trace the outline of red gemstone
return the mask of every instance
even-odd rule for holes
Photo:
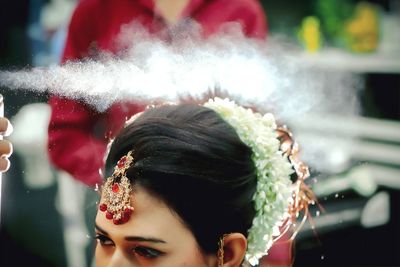
[[[104,212],[105,211],[107,210],[107,205],[103,203],[103,205],[102,203],[99,207],[100,211]]]
[[[125,223],[130,219],[130,215],[128,215],[124,214],[121,219],[121,223]]]
[[[130,216],[132,214],[132,210],[128,208],[127,207],[124,211],[124,214],[128,216]]]
[[[119,187],[117,183],[114,183],[112,187],[112,191],[115,193],[118,193],[119,191]]]
[[[132,213],[132,210],[127,208],[127,210],[126,208],[122,214],[122,218],[121,219],[122,223],[123,223],[127,222],[130,218]]]
[[[121,219],[114,219],[113,222],[115,225],[118,225],[123,223]]]
[[[124,167],[126,160],[127,159],[125,155],[124,157],[123,157],[119,160],[117,164],[118,168],[120,168]]]
[[[107,211],[106,216],[106,218],[110,220],[113,219],[113,215],[115,215],[111,212]]]

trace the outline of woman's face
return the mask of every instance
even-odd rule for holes
[[[134,211],[129,221],[121,225],[116,225],[111,221],[106,219],[105,213],[98,211],[95,222],[97,243],[95,253],[96,263],[96,267],[115,266],[121,267],[130,266],[175,267],[205,267],[216,266],[216,257],[212,255],[206,256],[202,254],[194,237],[190,230],[188,230],[174,213],[161,201],[152,196],[142,189],[136,188],[132,198],[132,203]]]

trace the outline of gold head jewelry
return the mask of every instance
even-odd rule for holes
[[[284,155],[287,156],[295,171],[296,178],[293,182],[294,190],[293,197],[293,201],[289,209],[289,213],[291,216],[290,220],[294,223],[302,210],[304,212],[304,216],[302,221],[299,226],[294,232],[291,238],[293,239],[296,235],[304,223],[306,219],[310,216],[308,208],[310,204],[314,204],[316,202],[316,198],[311,189],[305,184],[305,180],[310,176],[309,170],[307,165],[299,159],[299,147],[297,142],[295,142],[292,133],[284,126],[276,129],[280,143],[280,148]],[[289,223],[285,222],[286,230],[276,239],[279,239],[288,229]]]
[[[115,225],[122,224],[128,221],[134,209],[131,205],[131,198],[132,188],[131,184],[129,180],[126,176],[126,172],[132,164],[133,160],[132,151],[130,151],[127,155],[122,157],[118,162],[114,169],[112,176],[108,177],[102,188],[101,201],[99,206],[99,210],[106,213],[106,218],[113,221]]]

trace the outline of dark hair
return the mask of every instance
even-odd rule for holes
[[[134,163],[127,172],[127,176],[134,185],[139,185],[151,194],[163,200],[180,218],[193,233],[201,249],[206,253],[216,253],[219,239],[225,233],[239,232],[247,236],[247,232],[251,225],[255,212],[252,199],[257,186],[256,172],[252,157],[252,150],[240,140],[235,130],[214,111],[208,108],[196,105],[183,104],[179,105],[164,106],[147,110],[132,123],[123,129],[115,139],[109,153],[106,166],[109,172],[119,159],[130,151],[134,153]]]

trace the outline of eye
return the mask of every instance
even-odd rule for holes
[[[164,253],[160,251],[151,248],[140,246],[138,246],[133,249],[133,251],[134,253],[142,257],[149,259],[154,259],[158,257],[158,256],[162,256]]]
[[[114,246],[114,242],[109,238],[106,236],[101,234],[97,234],[95,238],[100,244],[100,245],[105,246]]]

